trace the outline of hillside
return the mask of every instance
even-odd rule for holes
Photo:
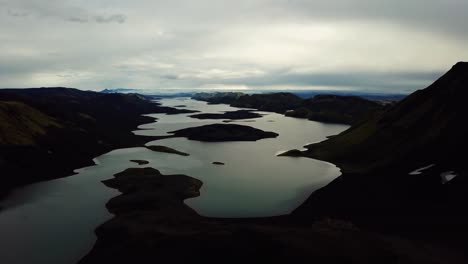
[[[279,113],[287,116],[301,118],[306,118],[310,120],[322,122],[350,124],[354,124],[385,108],[385,104],[355,96],[325,95],[317,95],[308,99],[303,99],[296,95],[289,93],[277,93],[255,94],[250,95],[238,93],[200,93],[195,95],[191,98],[198,100],[205,101],[212,104],[224,103],[234,107],[248,108]]]
[[[37,138],[46,134],[48,129],[53,127],[57,128],[61,126],[51,117],[21,102],[9,101],[0,102],[0,145],[4,146],[7,145],[35,145]]]
[[[216,93],[200,92],[202,93],[197,93],[192,96],[192,100],[193,99],[201,101],[205,101],[211,104],[230,104],[235,101],[240,97],[245,95],[245,94],[238,92],[214,92]]]
[[[304,100],[298,108],[285,113],[286,116],[305,118],[316,121],[325,122],[329,122],[350,124],[354,124],[370,116],[371,114],[383,109],[382,104],[359,97],[355,96],[322,95],[321,95],[318,95],[312,98]]]
[[[468,130],[464,123],[468,111],[464,103],[468,94],[468,63],[460,62],[442,77],[427,88],[416,92],[383,113],[376,114],[366,121],[356,125],[341,134],[321,143],[309,145],[303,155],[332,162],[339,165],[345,173],[327,186],[313,194],[294,214],[302,219],[319,215],[330,215],[350,219],[369,226],[425,236],[457,237],[461,239],[467,232],[466,223],[468,212],[465,208],[468,201],[468,184],[463,152],[468,146],[467,134]]]
[[[140,95],[132,94],[105,94],[66,88],[36,88],[32,89],[0,89],[0,169],[1,181],[0,194],[15,186],[42,180],[70,175],[74,169],[90,164],[93,157],[119,147],[127,147],[141,144],[148,140],[143,137],[138,137],[131,133],[139,124],[150,122],[152,118],[141,116],[148,113],[169,113],[173,114],[188,111],[166,107],[162,107]]]

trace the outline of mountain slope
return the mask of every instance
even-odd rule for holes
[[[384,113],[376,114],[368,120],[352,127],[338,136],[324,142],[309,146],[306,154],[328,160],[338,161],[345,164],[358,164],[367,169],[382,167],[395,162],[409,163],[413,166],[422,165],[432,159],[437,160],[451,155],[454,149],[467,145],[465,136],[468,131],[462,122],[466,116],[467,110],[464,104],[468,94],[468,63],[458,63],[446,74],[426,89],[415,92]],[[459,155],[454,155],[456,159]]]
[[[333,162],[343,169],[344,174],[327,186],[313,194],[304,204],[295,211],[294,215],[304,219],[318,215],[330,215],[350,219],[367,225],[406,232],[435,236],[460,237],[467,233],[468,212],[465,208],[468,201],[468,184],[463,151],[468,147],[468,129],[464,123],[468,112],[465,103],[468,93],[468,63],[461,62],[457,64],[448,72],[428,88],[414,93],[390,109],[350,128],[341,134],[321,143],[307,146],[308,150],[303,155]]]
[[[121,147],[128,147],[141,144],[148,140],[143,137],[135,136],[131,131],[140,124],[154,120],[141,115],[151,113],[169,113],[173,114],[187,111],[161,106],[137,94],[105,94],[66,88],[34,88],[32,89],[0,89],[0,195],[15,186],[42,180],[66,176],[72,174],[74,169],[92,164],[91,159],[110,150]]]
[[[35,145],[37,136],[45,135],[50,127],[60,127],[60,125],[51,117],[21,102],[9,101],[0,102],[0,145]]]
[[[382,110],[383,108],[382,104],[359,97],[355,96],[322,95],[318,95],[312,98],[304,100],[298,108],[285,113],[286,116],[305,118],[316,121],[325,122],[329,122],[349,124],[354,124],[368,117],[373,113]]]

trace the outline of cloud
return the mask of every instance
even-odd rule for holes
[[[106,16],[98,15],[93,17],[92,21],[102,24],[109,23],[115,23],[122,24],[126,22],[127,18],[125,15],[121,14],[115,14],[113,15]],[[72,17],[68,17],[64,19],[67,21],[72,22],[83,23],[87,23],[91,21],[88,16],[81,17],[73,16]]]
[[[14,1],[8,1],[2,4],[10,7],[7,12],[8,15],[14,17],[25,17],[33,15],[38,18],[48,18],[61,19],[69,22],[86,23],[92,21],[99,23],[116,23],[123,24],[127,19],[126,15],[119,13],[112,13],[108,15],[103,15],[104,12],[95,11],[91,8],[85,8],[80,6],[69,4],[67,0],[62,1],[52,0],[46,3],[38,0],[18,0]]]
[[[24,17],[29,16],[29,13],[28,12],[14,11],[9,9],[7,12],[8,15],[14,17]]]
[[[70,17],[66,19],[66,20],[70,22],[85,23],[89,22],[89,19],[88,18],[74,17]]]
[[[356,89],[386,92],[409,92],[424,87],[458,61],[468,60],[468,29],[465,25],[468,1],[462,0],[393,0],[331,0],[327,1],[289,0],[239,0],[235,1],[207,0],[138,0],[88,1],[66,0],[0,0],[4,12],[0,12],[0,87],[68,86],[98,90],[107,87],[194,89],[220,87],[235,87],[261,89],[293,87],[304,89],[323,87],[338,89]]]
[[[121,14],[113,14],[115,15],[105,16],[95,16],[94,18],[97,23],[121,23],[119,24],[125,23],[125,22],[127,18],[125,15]]]
[[[174,74],[165,74],[167,75],[162,75],[161,78],[172,80],[176,80],[180,79],[179,76],[178,76]]]
[[[260,77],[243,79],[227,83],[241,83],[253,87],[276,87],[280,86],[284,87],[288,86],[317,88],[326,87],[333,87],[336,89],[348,90],[346,89],[373,91],[384,90],[397,93],[408,92],[424,88],[441,76],[444,72],[388,72],[384,73],[368,72],[340,73],[326,73],[304,74],[291,73],[287,71],[273,72],[265,76]]]
[[[259,76],[264,74],[264,72],[258,69],[248,69],[230,70],[213,68],[211,69],[196,71],[188,73],[184,73],[178,76],[179,79],[189,79],[222,80],[235,79],[252,77]]]

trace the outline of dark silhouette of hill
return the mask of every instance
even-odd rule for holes
[[[278,134],[273,132],[265,131],[251,127],[242,125],[234,124],[212,124],[195,127],[187,128],[175,131],[169,132],[175,136],[173,137],[185,137],[190,140],[194,140],[208,142],[242,141],[256,141],[261,139],[270,138],[274,138],[278,136]]]
[[[312,98],[304,100],[298,108],[285,113],[286,116],[305,118],[315,121],[350,124],[354,124],[370,116],[371,114],[383,109],[382,104],[359,97],[355,96],[322,95],[321,95],[318,95]]]
[[[131,133],[138,125],[149,122],[154,119],[141,115],[149,113],[167,113],[172,114],[189,111],[160,106],[158,103],[152,102],[145,97],[135,94],[106,94],[67,88],[34,88],[30,89],[0,89],[0,166],[1,184],[0,193],[19,185],[37,181],[70,175],[74,169],[90,164],[93,157],[119,147],[128,147],[143,143],[147,140],[143,137],[138,137]]]
[[[344,174],[324,188],[316,192],[293,214],[302,220],[319,215],[328,215],[352,220],[368,226],[426,237],[458,238],[466,244],[467,222],[468,183],[466,175],[467,170],[464,152],[468,146],[468,128],[465,124],[467,114],[466,101],[468,94],[468,63],[460,62],[438,80],[424,90],[419,90],[389,109],[353,126],[346,131],[324,142],[307,146],[308,151],[301,153],[305,156],[334,162],[343,169]]]
[[[262,117],[263,116],[259,114],[248,110],[239,110],[235,111],[230,111],[222,113],[206,113],[191,115],[188,117],[199,119],[224,119],[235,120],[250,119]]]
[[[385,108],[385,104],[355,96],[329,95],[317,95],[308,99],[304,99],[291,93],[278,93],[256,94],[251,95],[239,93],[228,93],[203,93],[195,94],[192,98],[198,100],[205,101],[214,104],[223,103],[228,104],[234,107],[251,108],[263,111],[267,111],[279,113],[288,116],[307,119],[322,122],[353,124],[368,117],[373,113],[381,110]]]

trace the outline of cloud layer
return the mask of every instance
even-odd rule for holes
[[[168,1],[148,0],[129,1],[117,0],[80,1],[76,0],[0,0],[0,87],[65,86],[98,90],[111,87],[127,87],[143,89],[212,89],[218,87],[224,89],[349,89],[382,92],[410,92],[428,85],[457,61],[468,60],[468,13],[468,0],[414,0],[410,1],[346,0],[313,1],[299,0],[240,0],[236,1],[202,0],[197,1],[181,0]]]

